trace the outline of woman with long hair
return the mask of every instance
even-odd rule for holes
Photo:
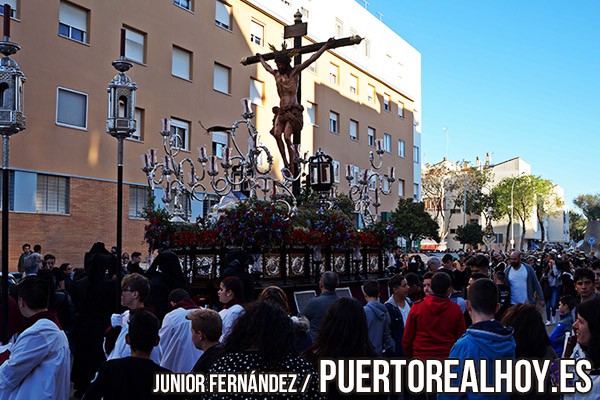
[[[223,308],[219,313],[222,320],[222,334],[220,339],[220,343],[224,343],[229,335],[236,320],[243,314],[244,310],[242,305],[244,297],[244,286],[242,281],[238,277],[230,276],[225,278],[221,281],[218,296],[219,301],[223,304]]]
[[[282,307],[271,301],[257,301],[248,305],[245,311],[237,320],[232,329],[224,346],[224,355],[214,363],[209,372],[214,373],[248,373],[252,371],[263,372],[289,372],[298,374],[297,382],[304,382],[307,373],[312,375],[308,389],[302,394],[301,399],[318,399],[322,398],[318,391],[318,381],[316,371],[312,365],[295,354],[293,342],[293,331],[292,322]],[[267,395],[236,395],[230,394],[221,396],[215,394],[209,398],[226,398],[263,399],[267,397],[271,399],[290,398],[290,394],[284,394],[280,396],[273,394]]]
[[[577,342],[583,351],[584,355],[592,362],[592,369],[589,373],[593,384],[591,391],[587,393],[576,393],[572,395],[565,395],[564,400],[596,399],[600,398],[600,297],[595,297],[594,299],[583,302],[576,307],[577,317],[572,327],[574,331]]]

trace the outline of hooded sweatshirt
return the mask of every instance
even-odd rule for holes
[[[366,316],[368,328],[369,338],[378,356],[381,356],[385,350],[390,350],[395,351],[395,344],[391,336],[390,317],[384,305],[377,301],[369,301],[364,308]]]
[[[472,325],[456,343],[452,348],[449,358],[461,360],[461,364],[455,368],[452,372],[457,372],[458,378],[454,385],[461,380],[463,368],[462,362],[466,359],[492,361],[496,359],[515,359],[515,351],[516,345],[513,336],[513,329],[510,327],[505,327],[500,322],[493,320],[476,323]],[[438,394],[438,400],[462,399],[482,399],[489,398],[490,394],[477,394],[467,391],[466,393],[456,394]],[[487,382],[488,386],[492,386],[494,382],[494,367],[493,363],[488,362],[487,367]],[[497,394],[492,397],[496,400],[508,400],[511,396],[505,393],[503,394]]]
[[[466,327],[464,317],[459,306],[447,297],[435,295],[427,295],[423,301],[414,303],[408,316],[403,339],[404,354],[406,358],[431,359],[441,360],[447,358],[451,348],[465,331]]]

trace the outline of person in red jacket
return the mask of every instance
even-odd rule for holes
[[[424,300],[414,304],[409,312],[402,342],[406,358],[429,359],[444,359],[448,357],[451,349],[454,344],[466,330],[464,317],[459,306],[449,298],[452,291],[451,279],[447,273],[438,272],[433,275],[431,283],[432,294],[426,296]]]

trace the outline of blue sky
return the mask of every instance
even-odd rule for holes
[[[572,207],[572,199],[581,193],[600,193],[600,162],[598,141],[600,136],[600,0],[593,0],[370,0],[367,9],[377,16],[381,11],[383,22],[419,51],[422,57],[422,153],[424,162],[438,162],[446,155],[446,136],[441,127],[448,127],[449,158],[455,161],[465,159],[473,161],[478,154],[483,160],[487,151],[492,153],[492,162],[499,162],[519,156],[532,166],[532,172],[564,187],[567,204]]]

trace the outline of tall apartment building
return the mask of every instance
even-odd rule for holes
[[[184,137],[180,154],[196,159],[198,146],[205,146],[219,157],[230,140],[226,133],[207,134],[202,126],[229,125],[242,114],[240,99],[251,97],[260,142],[270,148],[275,157],[275,170],[282,168],[274,140],[269,133],[273,122],[271,108],[279,103],[273,78],[260,65],[242,66],[239,61],[245,56],[270,52],[268,44],[281,47],[284,26],[292,24],[295,11],[300,10],[309,27],[303,45],[356,34],[365,38],[360,45],[328,51],[302,75],[302,102],[306,109],[301,150],[313,153],[321,147],[335,159],[338,192],[347,192],[346,164],[365,169],[376,139],[383,139],[386,166],[394,166],[397,172],[392,195],[384,198],[380,211],[393,210],[399,197],[419,196],[420,174],[420,53],[353,0],[330,2],[279,0],[166,0],[149,2],[138,0],[57,0],[36,2],[20,0],[8,0],[14,8],[11,39],[23,48],[14,58],[27,76],[25,91],[26,130],[11,138],[10,267],[15,269],[22,243],[41,244],[45,252],[55,253],[59,261],[82,267],[84,252],[97,240],[112,246],[116,236],[116,140],[104,132],[107,115],[107,85],[116,73],[110,63],[119,56],[120,29],[126,28],[126,57],[135,64],[128,74],[137,84],[136,113],[138,128],[133,137],[125,141],[123,251],[143,251],[143,221],[139,216],[146,202],[146,178],[141,169],[140,157],[151,147],[162,151],[161,118],[172,118],[172,128]],[[207,191],[202,202],[193,202],[190,211],[193,217],[204,214],[217,198]]]

